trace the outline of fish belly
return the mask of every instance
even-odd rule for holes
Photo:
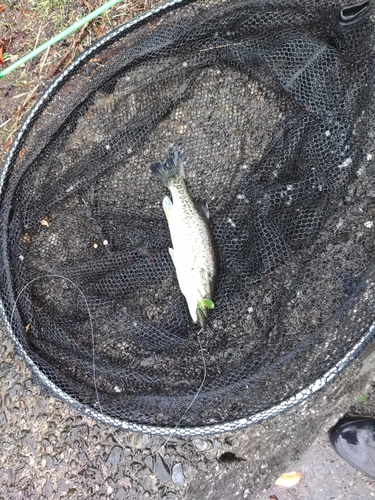
[[[207,250],[202,239],[202,233],[205,229],[204,224],[197,212],[196,214],[189,212],[188,216],[176,202],[171,209],[168,219],[169,226],[173,247],[170,251],[176,270],[177,277],[180,288],[186,299],[188,304],[190,314],[194,322],[197,322],[197,315],[196,310],[198,301],[204,296],[207,285],[202,279],[202,274],[201,270],[205,268],[207,259]]]

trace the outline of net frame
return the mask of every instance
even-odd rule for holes
[[[0,312],[4,323],[17,351],[25,361],[35,377],[50,393],[75,407],[81,412],[98,420],[118,427],[124,430],[156,434],[162,436],[167,436],[172,433],[182,436],[192,436],[212,434],[237,430],[277,415],[306,399],[311,395],[320,390],[342,372],[363,350],[375,335],[375,322],[349,352],[320,378],[298,393],[270,409],[247,418],[238,419],[228,422],[203,426],[185,427],[178,428],[153,425],[139,424],[114,418],[81,404],[62,390],[47,377],[35,364],[23,347],[12,330],[11,322],[3,303],[0,303]],[[6,158],[0,177],[0,189],[3,190],[7,176],[21,151],[23,142],[34,122],[49,101],[73,73],[83,65],[94,54],[98,52],[105,46],[120,38],[130,31],[153,17],[190,2],[182,1],[170,1],[155,7],[149,11],[140,15],[113,31],[97,42],[82,54],[52,82],[31,111],[20,128]],[[371,276],[366,276],[367,283],[371,282]]]

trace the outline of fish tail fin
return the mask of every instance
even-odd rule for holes
[[[167,186],[169,185],[171,180],[185,177],[183,164],[184,162],[184,158],[182,152],[177,149],[172,151],[165,161],[162,163],[152,163],[151,168],[152,172],[160,178],[163,183]]]

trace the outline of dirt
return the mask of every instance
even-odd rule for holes
[[[0,108],[0,162],[2,162],[18,127],[27,113],[46,87],[78,54],[82,52],[96,40],[127,20],[158,3],[154,0],[134,0],[130,2],[123,2],[112,8],[110,13],[106,12],[28,62],[0,80],[0,93],[2,104]],[[0,65],[0,70],[12,63],[103,4],[101,0],[8,0],[0,7],[0,46],[4,65]]]

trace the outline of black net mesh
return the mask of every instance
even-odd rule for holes
[[[131,426],[167,428],[179,423],[181,430],[211,425],[220,430],[230,421],[241,425],[255,414],[267,415],[294,402],[291,398],[333,370],[338,371],[370,336],[374,315],[373,279],[375,214],[375,187],[372,154],[374,54],[372,1],[352,6],[341,0],[260,0],[236,1],[199,0],[157,13],[111,34],[79,59],[53,83],[24,124],[3,169],[1,200],[1,293],[4,317],[20,352],[48,390],[107,422]],[[164,160],[175,147],[184,151],[187,184],[193,198],[208,202],[212,232],[220,262],[215,307],[203,332],[192,322],[169,255],[170,233],[160,202],[168,191],[149,169],[152,162]],[[205,384],[186,413],[201,384],[205,372]]]

